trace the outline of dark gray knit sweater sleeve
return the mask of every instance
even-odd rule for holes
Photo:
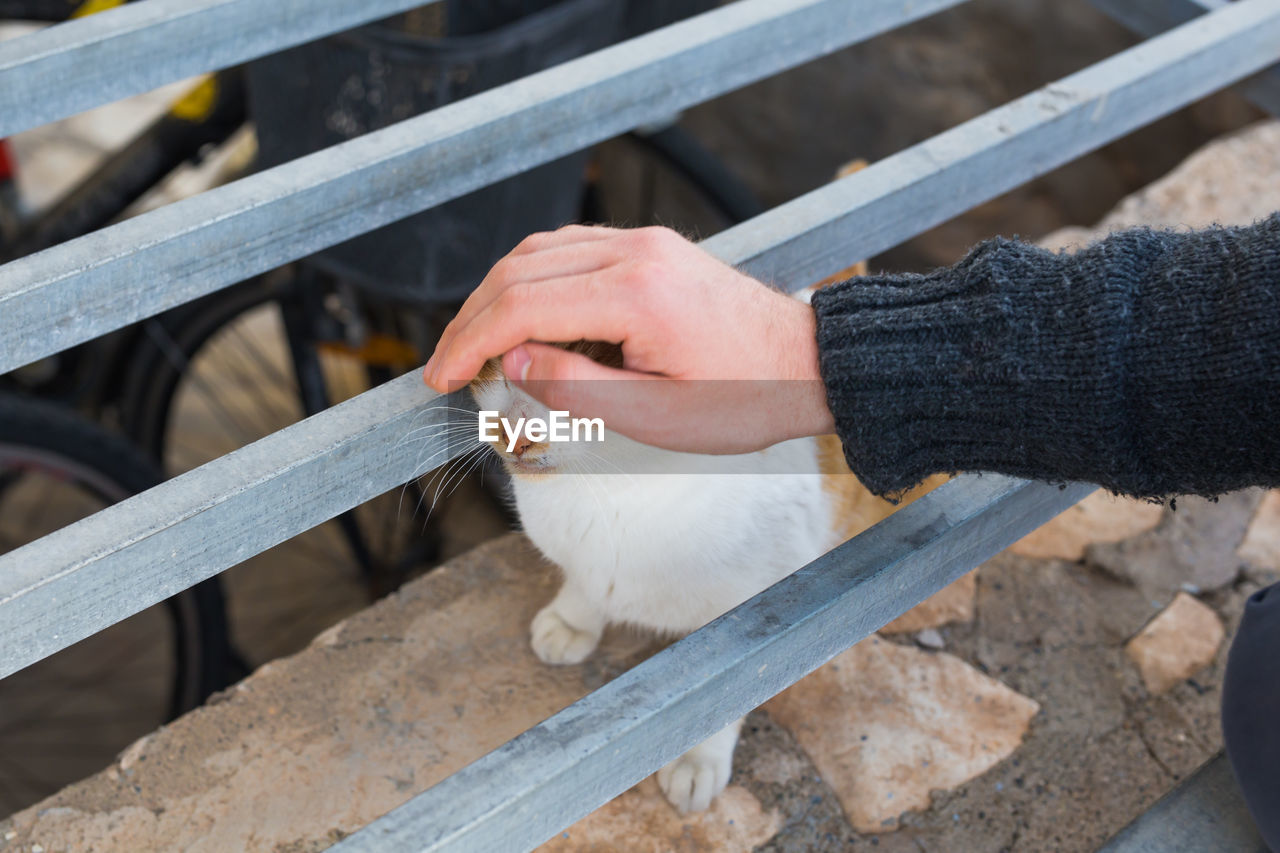
[[[901,491],[935,472],[994,471],[1049,481],[1089,480],[1121,493],[1158,497],[1187,493],[1210,495],[1249,485],[1280,486],[1280,214],[1249,227],[1186,232],[1139,230],[1120,232],[1074,255],[1056,254],[1019,242],[1000,239],[980,244],[959,264],[924,275],[874,276],[850,280],[815,293],[821,371],[849,465],[871,489],[883,495]]]

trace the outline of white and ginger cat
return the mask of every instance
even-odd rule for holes
[[[576,664],[593,652],[607,624],[622,623],[680,636],[704,625],[892,512],[896,507],[866,491],[847,468],[836,436],[792,440],[751,454],[716,456],[683,454],[647,446],[606,430],[603,442],[517,442],[509,453],[506,440],[492,445],[511,474],[516,508],[528,538],[563,571],[564,582],[554,599],[537,613],[531,624],[532,648],[548,664]],[[705,809],[728,782],[741,719],[657,771],[659,785],[670,802],[683,812]],[[519,417],[548,418],[548,410],[504,376],[497,360],[489,362],[471,386],[480,410],[498,411],[512,423]],[[568,347],[614,367],[622,364],[617,346],[582,342]]]
[[[531,624],[532,650],[547,664],[576,664],[591,655],[608,623],[629,624],[675,637],[696,630],[894,511],[898,507],[868,492],[846,466],[838,437],[830,436],[793,440],[750,454],[714,456],[679,453],[644,445],[605,429],[604,442],[516,442],[508,452],[506,440],[492,445],[511,475],[516,508],[527,537],[563,572],[564,582],[555,598],[538,612]],[[659,785],[670,802],[683,812],[704,810],[728,782],[741,719],[657,771]],[[470,385],[480,410],[496,411],[513,423],[520,417],[548,419],[548,409],[504,377],[499,360],[492,360]],[[615,368],[622,366],[621,349],[611,344],[580,342],[566,347]],[[814,289],[868,272],[863,261],[797,294],[806,302]],[[942,482],[940,477],[928,481],[902,498],[899,507]],[[868,165],[861,159],[843,166],[836,177],[851,175]]]

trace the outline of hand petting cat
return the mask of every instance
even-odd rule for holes
[[[504,372],[549,407],[603,420],[608,428],[647,444],[686,452],[743,454],[789,439],[835,431],[819,372],[814,314],[809,306],[734,270],[673,231],[663,228],[618,229],[593,226],[567,226],[554,232],[531,235],[495,265],[444,332],[423,374],[427,384],[439,391],[454,390],[472,380],[487,359],[501,355]],[[621,344],[623,369],[608,368],[585,356],[547,345],[587,339]]]

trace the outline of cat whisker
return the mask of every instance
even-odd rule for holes
[[[424,408],[415,413],[415,421],[423,417],[435,414],[439,412],[454,412],[473,417],[477,417],[477,412],[473,409],[462,407],[453,406],[445,404],[440,404]]]
[[[628,482],[634,483],[634,477],[631,472],[626,471],[615,463],[598,453],[583,446],[582,451],[586,457],[612,467],[617,474],[627,478]]]
[[[451,462],[455,459],[460,447],[465,447],[468,442],[455,442],[450,436],[446,441],[445,446],[438,449],[425,460],[420,457],[414,467],[414,473],[407,478],[400,495],[400,502],[397,509],[397,517],[400,517],[403,507],[403,500],[404,492],[410,484],[418,480],[434,467],[436,459],[442,457]],[[415,514],[421,506],[420,500],[415,510]]]
[[[447,465],[432,472],[421,492],[413,513],[415,516],[421,511],[428,494],[431,490],[432,480],[436,480],[437,484],[423,522],[424,529],[439,502],[443,484],[451,473],[461,469],[466,463],[469,458],[475,456],[482,447],[476,446],[462,452],[450,459]]]
[[[608,516],[607,490],[597,491],[598,483],[594,482],[595,475],[588,470],[584,459],[568,459],[571,472],[576,479],[582,483],[596,506],[598,513],[598,519],[610,541],[612,553],[618,553],[618,544],[615,536],[612,521]]]
[[[410,444],[428,444],[443,438],[450,441],[460,438],[468,438],[472,441],[476,441],[472,430],[459,430],[446,428],[427,434],[419,435],[407,440],[403,440],[396,446],[400,447]]]
[[[411,441],[422,441],[441,434],[450,434],[467,432],[475,434],[477,429],[474,423],[469,424],[450,421],[445,423],[431,424],[415,428],[406,433],[397,443],[397,448]]]
[[[432,510],[438,502],[445,487],[458,473],[464,469],[468,461],[484,449],[482,445],[477,445],[459,454],[444,468],[436,487],[432,501]]]
[[[437,490],[437,501],[442,491],[444,492],[444,497],[448,497],[462,482],[476,463],[482,458],[483,447],[478,446],[466,452],[458,457],[460,464],[454,466],[454,473],[442,481]]]
[[[464,416],[467,421],[474,422],[478,417],[478,413],[471,409],[446,405],[437,405],[427,407],[415,413],[409,432],[411,433],[420,428],[423,420],[434,417],[438,417],[442,413],[448,414],[453,413]],[[456,422],[452,417],[447,417],[434,424],[425,424],[426,427]]]
[[[444,441],[442,446],[425,458],[421,454],[414,468],[414,473],[410,479],[421,476],[431,469],[436,464],[442,464],[446,460],[442,459],[440,463],[434,461],[443,455],[447,458],[478,442],[464,435],[447,433],[442,436]],[[428,448],[424,448],[423,455]]]

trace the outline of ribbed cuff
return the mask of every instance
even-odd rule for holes
[[[997,239],[980,245],[957,265],[925,275],[876,276],[853,279],[814,293],[820,368],[847,460],[866,485],[881,495],[901,492],[935,472],[992,471],[1043,480],[1096,482],[1117,493],[1160,498],[1183,493],[1211,495],[1250,485],[1280,485],[1280,249],[1280,215],[1248,227],[1182,232],[1135,229],[1115,234],[1073,255],[1060,255],[1020,242]]]
[[[1070,287],[1063,290],[1064,258],[1023,243],[997,239],[981,245],[957,265],[925,275],[870,276],[841,283],[814,294],[821,372],[849,466],[872,491],[892,498],[933,474],[961,471],[996,471],[1020,476],[1064,479],[1065,459],[1081,453],[1079,430],[1086,430],[1096,440],[1115,427],[1077,410],[1082,398],[1105,404],[1120,391],[1107,388],[1108,371],[1099,363],[1103,330],[1083,322]]]

